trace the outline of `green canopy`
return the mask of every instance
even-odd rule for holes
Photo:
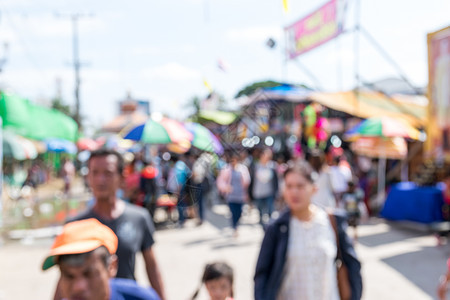
[[[223,125],[228,125],[232,123],[236,120],[237,116],[235,113],[222,111],[202,110],[201,110],[198,117],[205,120],[212,121],[218,124]]]
[[[75,142],[78,137],[78,127],[75,121],[61,112],[51,109],[33,104],[28,100],[15,95],[2,92],[0,96],[0,115],[3,120],[3,128],[10,130],[17,134],[30,139],[41,140],[48,138],[59,138]]]

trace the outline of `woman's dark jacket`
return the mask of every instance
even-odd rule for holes
[[[280,289],[283,279],[288,245],[289,229],[289,223],[291,215],[290,210],[287,210],[277,219],[267,227],[258,259],[254,278],[255,288],[255,300],[275,300]],[[352,290],[352,295],[351,300],[360,300],[362,293],[361,265],[358,259],[350,239],[345,232],[346,224],[345,217],[338,215],[334,215],[338,229],[339,241],[339,246],[341,250],[343,260],[348,269],[349,279]]]

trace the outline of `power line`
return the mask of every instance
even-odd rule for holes
[[[19,42],[24,50],[25,55],[31,64],[35,71],[41,75],[40,77],[39,75],[40,80],[45,77],[45,73],[42,68],[39,64],[30,50],[27,43],[23,38],[15,23],[10,15],[12,15],[4,8],[2,8],[3,14],[6,18],[10,26],[14,32],[15,32]]]
[[[359,28],[360,30],[364,35],[373,45],[379,52],[396,70],[399,75],[403,81],[411,87],[416,93],[418,95],[422,94],[422,93],[417,87],[412,84],[403,71],[393,58],[391,58],[389,54],[382,47],[368,31],[363,28],[365,27],[360,26]]]

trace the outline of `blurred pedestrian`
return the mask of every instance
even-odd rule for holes
[[[319,149],[312,149],[309,158],[309,162],[313,169],[318,175],[316,182],[317,187],[317,191],[312,197],[312,203],[322,208],[336,209],[337,204],[334,194],[333,186],[330,169],[327,164],[325,159],[325,155],[323,151]]]
[[[39,166],[36,164],[34,164],[28,169],[26,178],[22,185],[22,189],[24,187],[28,187],[34,189],[39,185]]]
[[[357,227],[360,221],[361,217],[360,205],[363,203],[364,197],[364,193],[362,189],[358,187],[357,183],[354,181],[350,181],[348,184],[348,189],[342,196],[342,200],[347,216],[347,220],[349,227],[353,227],[353,231],[354,235],[353,236],[355,242],[358,238],[357,233]]]
[[[175,195],[177,197],[178,221],[179,226],[183,226],[186,218],[189,197],[190,197],[188,189],[188,180],[191,175],[191,170],[188,166],[187,161],[187,157],[184,155],[178,158],[177,156],[173,155],[171,159],[175,162],[169,172],[167,186],[168,184],[168,191],[171,195]]]
[[[153,220],[155,214],[156,206],[158,195],[157,176],[159,175],[159,171],[154,167],[152,162],[146,162],[144,167],[140,173],[140,191],[144,194],[143,207],[147,208]]]
[[[348,187],[348,182],[352,180],[352,175],[350,170],[340,165],[341,160],[341,156],[333,156],[331,160],[331,164],[329,167],[332,187],[335,198],[336,196],[337,206],[340,206],[341,201],[343,193],[347,191]]]
[[[42,269],[46,270],[57,264],[60,270],[60,286],[61,296],[65,299],[106,300],[110,299],[115,300],[121,299],[148,300],[156,300],[160,299],[153,289],[140,286],[133,280],[127,279],[114,279],[117,269],[117,257],[115,254],[118,244],[118,239],[112,230],[95,219],[87,219],[66,224],[63,228],[62,233],[56,237],[48,255],[44,261]]]
[[[229,164],[223,169],[221,171],[217,179],[217,186],[219,191],[224,197],[229,206],[232,216],[232,226],[234,230],[234,236],[237,237],[238,233],[237,229],[239,221],[241,217],[243,204],[247,201],[248,196],[247,191],[250,181],[250,176],[247,167],[239,162],[240,157],[238,153],[232,152],[229,158]]]
[[[273,154],[271,148],[265,148],[260,155],[258,162],[254,163],[250,171],[250,185],[249,189],[250,197],[256,204],[258,208],[260,217],[260,223],[264,228],[270,221],[274,208],[274,202],[278,193],[278,178],[275,164],[272,160]]]
[[[444,221],[445,220],[450,222],[450,168],[444,172],[442,183],[443,181],[443,195],[444,203],[442,208]]]
[[[63,162],[62,169],[62,176],[64,183],[64,194],[67,195],[70,193],[72,183],[74,179],[75,175],[75,167],[73,163],[69,158],[65,158]]]
[[[207,264],[205,267],[201,283],[204,284],[208,292],[210,300],[232,300],[233,294],[233,282],[234,278],[233,273],[233,269],[227,264],[223,262],[214,262],[216,263]],[[196,300],[200,291],[201,285],[194,294],[191,300]]]
[[[210,179],[212,172],[212,164],[214,157],[210,154],[205,152],[200,155],[195,161],[193,165],[192,172],[192,181],[195,187],[194,194],[196,196],[195,203],[198,208],[199,224],[202,224],[204,220],[204,215],[205,197],[208,193],[210,188]]]
[[[137,166],[140,165],[140,161],[135,157],[132,161],[124,166],[124,170],[123,191],[123,200],[130,203],[135,204],[141,204],[138,203],[140,188],[139,190],[140,178],[140,168]]]
[[[361,299],[362,283],[360,272],[360,263],[345,231],[344,218],[328,214],[323,210],[312,203],[312,196],[317,191],[317,187],[314,183],[317,175],[309,165],[302,161],[296,161],[285,173],[284,197],[288,208],[280,217],[268,226],[262,243],[254,277],[255,285],[255,299],[259,300],[336,299]],[[342,263],[341,268],[337,270],[336,258]],[[347,283],[346,288],[338,289],[338,285]],[[348,271],[348,276],[343,272]],[[341,280],[336,280],[339,275]]]

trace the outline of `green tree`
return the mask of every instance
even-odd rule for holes
[[[72,113],[69,105],[63,103],[62,99],[58,97],[56,97],[51,100],[51,108],[54,109],[55,109],[73,118],[73,114]]]
[[[72,110],[70,106],[64,103],[62,99],[59,97],[54,97],[51,101],[51,108],[59,111],[70,117],[75,120],[75,114]],[[84,117],[85,116],[80,115],[80,126],[79,130],[81,130],[83,129]]]
[[[184,106],[184,108],[190,109],[194,112],[188,117],[194,122],[197,122],[201,107],[200,106],[201,102],[200,97],[196,96],[193,96]]]

